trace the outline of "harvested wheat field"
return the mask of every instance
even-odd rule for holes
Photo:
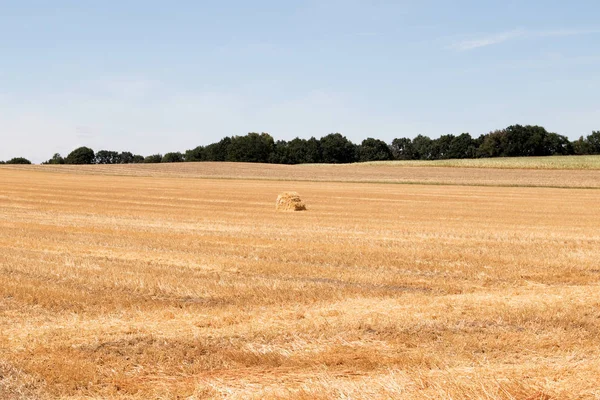
[[[279,180],[322,182],[392,183],[494,186],[538,187],[559,187],[600,188],[600,156],[557,156],[552,157],[497,158],[491,159],[425,161],[394,161],[348,164],[320,164],[286,165],[248,163],[206,162],[112,165],[53,165],[31,166],[7,165],[2,167],[20,170],[86,175],[103,175],[172,178]]]
[[[289,168],[258,181],[228,165],[228,180],[188,172],[208,166],[183,164],[163,166],[119,166],[111,168],[0,167],[0,398],[5,399],[453,399],[599,399],[600,390],[600,190],[575,187],[600,187],[599,171],[534,171],[434,168],[436,185],[349,182],[364,180],[374,171],[352,174],[354,170],[378,168],[418,181],[424,173],[422,168],[359,166],[325,167],[317,182],[294,180]],[[273,206],[278,193],[297,190],[309,206],[304,213],[278,213]]]

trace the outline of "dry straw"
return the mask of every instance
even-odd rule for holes
[[[284,192],[277,197],[276,204],[276,211],[302,211],[306,210],[306,206],[302,200],[297,192]]]

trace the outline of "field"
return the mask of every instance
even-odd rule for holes
[[[563,157],[552,157],[502,158],[492,159],[423,161],[400,161],[337,165],[326,164],[284,165],[242,163],[216,163],[212,162],[198,163],[139,164],[125,165],[79,165],[10,166],[10,168],[23,170],[84,175],[123,176],[207,179],[242,179],[315,182],[391,183],[442,185],[541,187],[561,187],[600,188],[600,156],[579,156]]]
[[[403,166],[424,166],[474,168],[515,169],[548,169],[552,170],[563,169],[573,170],[590,169],[600,170],[600,156],[592,155],[587,156],[562,156],[540,157],[504,157],[490,158],[468,159],[434,160],[436,161],[410,161],[376,162],[368,163],[374,165]]]
[[[600,399],[600,169],[512,169],[383,165],[317,166],[266,166],[246,164],[185,163],[164,165],[0,167],[0,399],[34,399],[174,399]],[[278,192],[298,190],[309,207],[305,213],[277,213],[273,208]]]

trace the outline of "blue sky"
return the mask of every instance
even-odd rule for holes
[[[250,131],[268,132],[278,139],[317,136],[339,131],[357,142],[369,136],[384,139],[468,132],[475,136],[516,123],[544,125],[547,129],[575,138],[600,128],[600,1],[509,0],[505,1],[426,0],[420,1],[349,0],[293,1],[158,1],[146,0],[64,1],[0,0],[0,160],[20,155],[39,162],[82,145],[100,149],[128,150],[142,154],[182,150],[213,142],[227,135],[242,135]]]

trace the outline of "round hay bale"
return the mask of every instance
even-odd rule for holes
[[[276,211],[302,211],[306,210],[306,206],[302,200],[297,192],[284,192],[277,197],[276,204]]]

